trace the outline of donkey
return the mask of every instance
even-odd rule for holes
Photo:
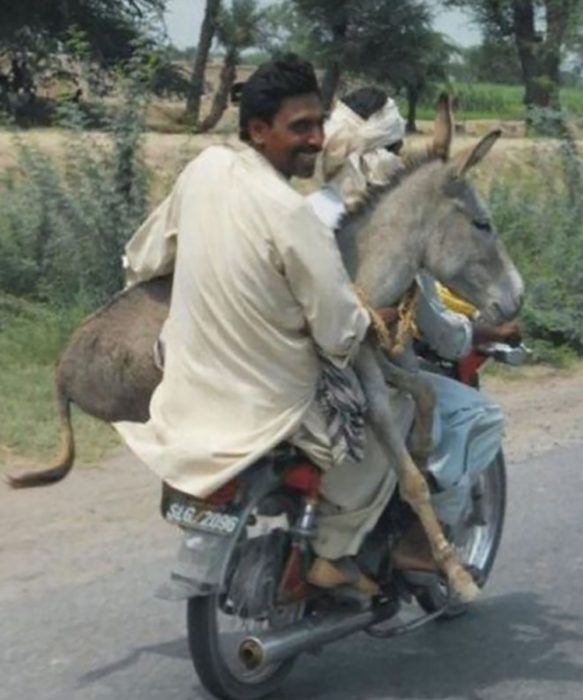
[[[487,210],[465,177],[468,171],[484,158],[501,133],[493,130],[470,151],[450,160],[452,122],[448,99],[442,98],[438,106],[433,144],[423,157],[416,156],[407,165],[400,181],[378,189],[371,197],[364,197],[359,209],[344,220],[337,240],[348,272],[373,307],[394,306],[411,286],[418,271],[424,269],[480,309],[486,319],[495,325],[515,316],[521,307],[523,292],[522,279],[493,230]],[[63,432],[63,460],[49,470],[11,478],[13,487],[33,486],[58,480],[67,474],[73,463],[73,441],[68,411],[79,385],[98,386],[116,395],[116,386],[104,386],[103,378],[116,379],[119,385],[129,378],[130,385],[145,367],[139,395],[123,396],[120,405],[92,403],[82,391],[82,408],[106,420],[147,419],[150,394],[161,376],[152,370],[152,345],[165,317],[170,280],[157,280],[125,291],[86,321],[64,351],[57,373]],[[392,459],[399,481],[401,497],[412,506],[427,533],[435,561],[447,577],[452,588],[462,600],[469,600],[478,592],[468,573],[458,564],[453,548],[447,543],[430,503],[428,487],[407,449],[404,437],[398,432],[384,386],[385,378],[410,391],[417,401],[421,456],[430,449],[428,434],[432,418],[432,399],[419,377],[397,368],[380,353],[371,337],[364,342],[354,365],[369,401],[371,426]],[[153,320],[138,313],[136,321],[150,324],[140,341],[123,324],[124,315],[140,310],[140,299],[156,310]],[[80,349],[84,357],[81,366],[91,368],[90,381],[69,371],[80,366],[71,360]],[[105,361],[99,359],[99,347],[106,339],[112,350]],[[152,302],[151,291],[157,288],[159,297]],[[87,354],[98,357],[94,365]]]
[[[416,157],[408,162],[400,185],[393,183],[380,189],[372,200],[362,202],[359,210],[344,221],[337,239],[348,272],[373,309],[393,305],[409,290],[419,269],[423,269],[477,307],[487,321],[495,325],[514,317],[521,308],[524,293],[522,279],[494,231],[486,208],[465,176],[489,151],[501,134],[499,130],[491,131],[473,148],[450,161],[452,118],[447,97],[442,97],[438,106],[433,145],[423,158]],[[369,403],[368,418],[379,442],[383,445],[397,474],[401,498],[411,506],[425,530],[435,562],[447,578],[452,592],[467,603],[477,595],[478,589],[466,570],[460,565],[453,548],[447,541],[431,505],[428,485],[420,470],[430,453],[434,400],[431,389],[417,373],[404,371],[389,361],[369,337],[363,343],[355,361],[355,369]],[[413,394],[417,410],[414,440],[416,462],[394,420],[384,386],[385,380]]]

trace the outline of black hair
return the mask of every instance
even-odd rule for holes
[[[251,118],[257,117],[270,124],[273,118],[278,111],[284,99],[297,95],[313,93],[320,95],[320,91],[315,73],[311,63],[301,60],[293,54],[288,54],[279,59],[261,65],[244,84],[241,93],[239,113],[239,135],[242,141],[249,141],[248,124]]]
[[[239,104],[241,100],[242,90],[245,82],[240,81],[234,83],[231,88],[230,93],[230,98],[231,104]]]
[[[374,87],[364,87],[353,91],[341,98],[341,101],[349,107],[354,112],[359,115],[362,119],[366,120],[373,114],[382,108],[387,101],[388,95],[384,90]]]

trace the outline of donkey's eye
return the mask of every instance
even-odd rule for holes
[[[482,231],[486,232],[490,232],[492,231],[492,227],[490,221],[474,221],[473,223],[475,227]]]

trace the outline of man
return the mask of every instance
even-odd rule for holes
[[[398,174],[402,166],[398,155],[405,132],[405,124],[395,104],[384,91],[372,86],[354,91],[339,101],[326,125],[326,139],[323,154],[324,187],[307,198],[318,215],[330,228],[336,229],[344,213],[360,200],[370,185],[382,185]],[[455,527],[467,507],[472,481],[479,472],[490,464],[500,449],[503,426],[503,417],[499,406],[480,393],[447,377],[423,373],[434,389],[437,402],[433,438],[435,449],[427,465],[439,490],[432,495],[432,503],[441,521]],[[491,341],[503,341],[518,334],[517,324],[509,323],[497,328],[488,327],[470,311],[470,317],[447,309],[438,294],[435,281],[427,273],[418,276],[420,295],[417,311],[416,323],[423,340],[438,356],[450,360],[459,360],[471,350],[472,346]],[[425,536],[417,523],[394,550],[394,563],[398,568],[415,569],[433,569],[434,565]],[[405,363],[417,369],[418,363],[410,347]]]
[[[238,153],[224,147],[210,147],[186,168],[166,202],[151,217],[141,232],[143,241],[153,241],[163,252],[169,239],[177,242],[171,310],[161,336],[165,349],[164,376],[152,399],[148,424],[119,423],[115,425],[132,450],[172,487],[201,498],[207,496],[285,439],[298,446],[326,472],[323,481],[323,505],[315,547],[318,557],[310,574],[312,584],[328,587],[348,583],[366,593],[377,593],[378,586],[361,574],[349,557],[357,552],[366,532],[372,528],[395,486],[395,477],[378,444],[367,430],[363,469],[356,469],[346,450],[337,450],[315,393],[324,361],[343,369],[355,355],[370,323],[368,314],[358,301],[343,265],[332,231],[320,222],[305,199],[288,184],[292,176],[311,177],[323,142],[323,111],[315,75],[310,65],[292,58],[261,66],[244,86],[240,108],[240,137],[248,146]],[[411,416],[410,401],[402,400]]]

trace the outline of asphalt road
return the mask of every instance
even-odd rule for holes
[[[583,696],[583,448],[558,451],[509,468],[510,486],[507,525],[497,564],[485,591],[468,616],[451,623],[434,623],[409,636],[388,642],[378,641],[359,634],[328,647],[319,657],[302,657],[277,698],[321,700],[509,700],[581,700]],[[156,600],[151,593],[164,577],[174,549],[157,542],[154,548],[108,569],[106,575],[79,576],[44,593],[37,586],[32,594],[0,597],[0,700],[195,700],[206,697],[192,669],[185,641],[184,605]],[[117,546],[112,541],[110,551],[115,559]],[[59,566],[55,554],[50,565]]]

